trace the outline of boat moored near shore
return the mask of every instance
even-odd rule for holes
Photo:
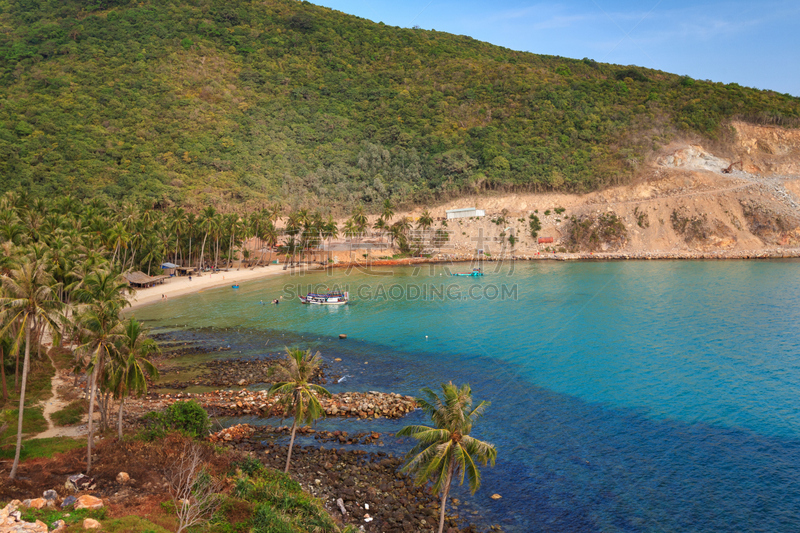
[[[349,292],[334,292],[332,293],[326,293],[322,294],[314,293],[308,293],[305,297],[301,296],[299,298],[303,304],[325,305],[340,305],[347,304],[349,300]]]

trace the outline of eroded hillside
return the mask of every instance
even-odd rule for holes
[[[526,194],[490,197],[482,196],[467,197],[431,209],[432,216],[444,218],[446,209],[473,206],[486,211],[488,217],[448,222],[451,240],[442,250],[446,253],[465,253],[476,248],[476,235],[485,235],[484,248],[494,253],[512,253],[509,236],[515,234],[513,254],[524,256],[548,251],[641,253],[650,252],[729,252],[800,247],[800,131],[735,122],[732,139],[713,153],[700,144],[674,142],[655,157],[637,183],[583,195],[555,194]],[[539,243],[530,232],[532,216],[538,217],[541,227],[537,237],[553,237],[553,243]],[[417,218],[423,210],[418,209],[410,215]]]

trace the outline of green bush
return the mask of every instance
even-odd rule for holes
[[[193,400],[174,403],[165,410],[165,417],[167,425],[171,429],[179,431],[189,436],[196,437],[204,437],[208,434],[210,427],[210,421],[207,413],[203,407]]]
[[[151,440],[164,436],[168,431],[177,431],[190,437],[199,438],[205,437],[208,433],[210,428],[210,422],[207,412],[195,400],[177,402],[169,406],[163,413],[155,412],[148,413],[142,418],[144,427],[143,434],[144,438]]]

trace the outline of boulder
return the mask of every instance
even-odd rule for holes
[[[116,481],[120,484],[124,484],[128,482],[130,478],[129,474],[125,472],[119,472],[116,477]]]
[[[101,528],[101,523],[94,519],[90,518],[86,518],[83,523],[83,528],[86,529],[97,529]]]
[[[86,490],[93,490],[96,486],[94,478],[92,478],[83,474],[76,474],[68,478],[65,484],[65,488],[69,491],[76,492]]]
[[[66,531],[66,522],[63,520],[58,520],[51,524],[51,533],[61,533],[65,531]]]
[[[76,510],[83,509],[87,509],[94,510],[102,508],[104,505],[102,499],[89,495],[82,495],[76,500],[74,507]]]
[[[41,509],[46,506],[47,502],[44,498],[37,498],[32,500],[26,500],[23,502],[23,506],[36,509]]]

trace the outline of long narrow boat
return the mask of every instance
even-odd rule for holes
[[[347,304],[349,300],[349,292],[339,292],[337,293],[327,293],[323,294],[309,293],[304,297],[299,295],[300,302],[304,304],[323,305],[340,305]]]
[[[453,273],[453,276],[470,277],[480,277],[484,275],[484,274],[480,268],[476,268],[469,272],[463,272]]]

